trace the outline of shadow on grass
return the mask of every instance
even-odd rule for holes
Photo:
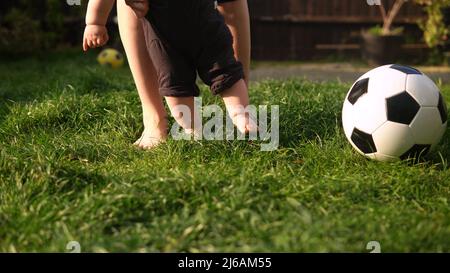
[[[65,156],[64,158],[68,161],[73,162],[94,163],[104,163],[112,153],[111,149],[114,149],[105,145],[97,144],[86,145],[80,144],[80,146],[74,148],[70,147],[64,152]]]
[[[125,90],[136,90],[131,75],[126,67],[118,69],[113,69],[102,67],[96,62],[96,52],[91,52],[84,54],[76,50],[69,51],[65,52],[55,52],[23,59],[12,62],[5,61],[0,66],[0,102],[4,102],[9,100],[20,103],[24,103],[40,99],[57,95],[65,89],[69,88],[70,92],[80,95],[88,93],[93,93],[100,94],[112,91]]]
[[[110,183],[113,178],[104,176],[94,171],[89,171],[80,166],[54,165],[52,163],[36,164],[29,166],[20,162],[15,163],[13,161],[9,166],[9,168],[4,170],[3,177],[5,178],[4,183],[9,183],[12,188],[16,188],[19,181],[25,188],[20,187],[20,191],[27,194],[27,200],[33,201],[42,199],[49,200],[55,200],[52,198],[64,198],[75,199],[84,194],[85,189],[93,190],[97,190],[105,187],[107,183]]]
[[[50,183],[49,187],[49,191],[55,193],[65,193],[72,192],[76,194],[80,193],[84,190],[89,187],[95,190],[103,187],[112,179],[101,175],[96,172],[87,171],[79,167],[59,166],[52,174],[52,179],[53,183]]]
[[[423,164],[430,167],[434,167],[439,170],[443,171],[448,169],[450,166],[450,128],[448,127],[446,132],[443,137],[440,143],[435,150],[424,156],[417,159],[410,160],[410,164]]]
[[[10,109],[9,108],[5,102],[0,102],[0,128],[1,128],[3,123],[7,118],[10,113]]]
[[[4,105],[0,105],[1,108],[5,106],[9,103],[25,103],[37,100],[41,100],[50,97],[54,97],[59,95],[65,90],[77,95],[92,94],[102,94],[110,92],[115,92],[121,90],[135,90],[134,85],[127,81],[123,83],[116,78],[111,79],[111,76],[105,71],[101,69],[89,69],[89,68],[72,75],[66,75],[62,72],[60,77],[54,76],[47,79],[41,79],[41,75],[37,73],[33,75],[35,84],[31,86],[29,82],[14,84],[14,87],[10,88],[0,87],[0,101],[2,101]]]
[[[327,108],[292,109],[280,110],[280,146],[289,147],[294,143],[311,141],[317,139],[323,140],[325,139],[334,137],[336,133],[336,126],[342,127],[341,122],[341,114],[337,107],[332,106]]]

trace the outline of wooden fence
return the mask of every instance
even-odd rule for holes
[[[252,49],[253,58],[259,60],[305,60],[317,58],[322,58],[332,55],[359,56],[360,32],[377,24],[381,25],[381,18],[378,7],[368,5],[367,0],[248,0],[252,23]],[[409,1],[402,9],[395,23],[405,28],[405,34],[407,42],[405,52],[418,57],[425,47],[421,41],[422,33],[417,25],[418,20],[424,18],[423,8]],[[392,6],[393,0],[384,1]]]

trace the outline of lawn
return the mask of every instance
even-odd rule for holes
[[[257,82],[251,85],[252,104],[271,104],[280,106],[280,148],[274,152],[261,152],[258,142],[232,141],[169,141],[150,151],[140,151],[131,145],[141,132],[142,126],[139,100],[128,69],[110,70],[95,65],[95,56],[68,52],[15,61],[1,61],[0,73],[0,251],[33,252],[37,251],[64,252],[67,243],[72,240],[79,241],[83,252],[141,252],[213,252],[368,252],[365,245],[372,240],[380,242],[382,252],[450,251],[450,140],[448,131],[437,151],[418,164],[405,162],[381,163],[366,160],[354,151],[345,138],[340,122],[341,104],[350,85],[335,82],[313,83],[303,80]],[[204,104],[219,103],[204,88]],[[443,92],[450,103],[450,86],[443,86]]]

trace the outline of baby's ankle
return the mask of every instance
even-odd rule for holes
[[[162,134],[167,135],[168,131],[168,121],[167,117],[163,117],[165,118],[157,119],[158,120],[152,119],[144,119],[144,131],[149,132],[153,132]]]

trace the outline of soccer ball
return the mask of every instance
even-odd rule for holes
[[[107,66],[113,68],[118,68],[122,66],[124,62],[124,58],[122,54],[118,51],[110,48],[111,49],[106,49],[104,50],[99,54],[97,59],[99,63],[103,66]]]
[[[438,88],[432,80],[418,70],[411,67],[394,64],[379,67],[368,72],[359,78],[353,85],[347,95],[343,106],[342,119],[345,135],[353,147],[360,153],[369,158],[381,161],[394,161],[400,159],[414,158],[424,155],[434,148],[440,141],[446,129],[447,121],[447,110],[445,102]]]

